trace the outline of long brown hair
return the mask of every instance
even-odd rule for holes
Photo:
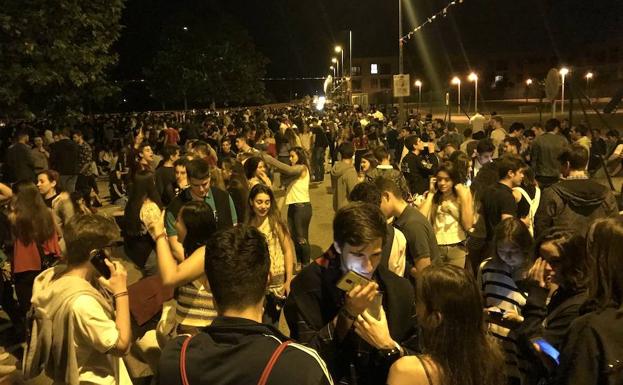
[[[261,183],[254,186],[249,192],[246,224],[251,226],[251,222],[255,219],[256,215],[253,209],[253,201],[257,195],[263,193],[269,196],[271,204],[267,214],[268,219],[271,230],[275,235],[289,235],[288,227],[284,223],[279,212],[275,199],[274,194],[271,188]]]
[[[14,236],[26,245],[33,242],[42,243],[51,238],[55,232],[55,227],[54,220],[50,211],[46,205],[38,189],[34,183],[25,181],[17,183],[14,187],[15,195],[11,204],[12,212],[12,229]]]
[[[423,329],[422,338],[423,353],[428,355],[439,370],[440,382],[446,385],[501,385],[505,383],[503,370],[504,362],[502,351],[495,341],[488,335],[484,321],[482,296],[474,277],[461,268],[450,265],[430,266],[423,271],[417,283],[417,301],[425,307],[426,311],[424,315],[418,316]]]
[[[587,252],[591,267],[591,274],[588,291],[590,299],[601,309],[608,307],[612,307],[621,308],[623,304],[623,260],[621,246],[623,243],[623,217],[617,216],[618,217],[597,220],[589,230],[587,238]]]

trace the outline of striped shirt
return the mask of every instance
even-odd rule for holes
[[[212,294],[204,279],[201,278],[180,287],[176,290],[176,321],[180,324],[185,326],[200,327],[204,327],[209,326],[217,315],[213,300]]]

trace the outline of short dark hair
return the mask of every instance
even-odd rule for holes
[[[472,137],[471,136],[473,132],[474,131],[470,128],[466,128],[463,132],[463,136],[466,138]]]
[[[588,152],[586,148],[578,144],[575,143],[568,147],[560,154],[558,158],[559,162],[563,165],[568,162],[570,169],[575,170],[584,170],[588,162],[589,157]]]
[[[578,124],[578,125],[573,127],[573,128],[575,131],[583,136],[586,136],[588,133],[588,128],[586,125],[582,124]]]
[[[384,159],[389,159],[390,156],[387,150],[384,146],[378,146],[374,148],[373,152],[374,156],[380,164]]]
[[[49,169],[46,170],[38,171],[37,175],[46,175],[49,181],[52,182],[57,182],[57,192],[60,188],[59,183],[60,179],[60,175],[57,171]]]
[[[190,161],[186,164],[187,175],[189,179],[205,179],[210,177],[210,173],[211,171],[209,163],[204,159],[197,158]]]
[[[383,176],[378,177],[373,180],[375,184],[382,194],[384,192],[388,192],[392,193],[395,197],[400,199],[404,199],[403,193],[398,184],[391,179]]]
[[[417,135],[409,135],[411,136],[407,136],[404,141],[404,144],[408,151],[413,151],[413,150],[415,146],[418,142],[419,138]]]
[[[505,179],[510,171],[515,172],[526,167],[526,164],[518,157],[514,155],[506,154],[499,158],[496,163],[497,164],[498,174],[499,180]]]
[[[76,135],[82,137],[83,137],[83,132],[81,130],[77,129],[72,131],[72,135]]]
[[[476,148],[477,153],[483,155],[481,154],[489,152],[493,152],[495,151],[495,147],[493,143],[490,139],[486,138],[478,141]]]
[[[560,128],[561,126],[561,124],[559,120],[554,118],[550,118],[552,119],[547,120],[545,124],[545,131],[547,132],[551,132],[555,130],[556,128]]]
[[[504,138],[504,143],[508,143],[513,146],[517,148],[518,152],[521,148],[521,144],[518,138],[509,136],[508,136]]]
[[[512,133],[516,131],[521,131],[522,133],[525,129],[525,125],[523,123],[519,122],[513,122],[509,128],[509,133]]]
[[[270,256],[265,236],[255,227],[244,225],[239,225],[232,228],[218,232],[211,237],[206,244],[205,265],[205,271],[216,306],[220,314],[229,309],[242,309],[255,305],[263,300],[266,292],[268,276],[270,268]]]
[[[621,137],[619,131],[615,129],[610,129],[612,130],[607,131],[606,136],[609,136],[617,138]]]
[[[537,136],[533,130],[524,130],[522,134],[522,135],[524,138],[531,137],[533,138]]]
[[[116,223],[112,220],[101,215],[93,214],[82,214],[80,215],[74,215],[65,226],[63,235],[66,244],[67,256],[67,265],[72,266],[79,265],[89,260],[91,251],[109,246],[114,241],[120,239],[120,232]]]
[[[357,184],[350,193],[348,198],[350,202],[363,202],[372,204],[380,207],[381,199],[381,192],[377,186],[372,182],[366,181]]]
[[[186,168],[188,164],[191,161],[186,157],[181,157],[174,162],[174,167],[182,166],[182,167]]]
[[[165,145],[162,151],[163,160],[165,161],[169,161],[176,153],[180,151],[180,150],[179,146],[175,145]]]
[[[350,142],[343,142],[339,147],[339,153],[341,157],[341,159],[348,159],[352,158],[355,152],[353,144]]]
[[[361,246],[378,239],[385,241],[387,230],[387,223],[379,207],[369,203],[359,202],[353,202],[339,209],[336,214],[333,221],[333,229],[334,239],[341,248],[347,243],[353,246]]]

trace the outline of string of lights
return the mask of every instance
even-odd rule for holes
[[[434,21],[439,17],[445,17],[449,9],[453,6],[463,3],[463,0],[453,0],[445,6],[445,7],[435,14],[429,17],[422,23],[416,27],[411,31],[405,35],[400,38],[400,43],[403,44],[408,40],[409,40],[413,37],[415,33],[419,31],[425,26],[432,23]]]

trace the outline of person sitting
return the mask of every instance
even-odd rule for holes
[[[132,337],[127,286],[127,274],[121,262],[110,262],[111,244],[119,238],[119,230],[114,222],[101,215],[74,215],[65,228],[65,237],[67,249],[67,265],[58,265],[45,271],[36,277],[33,287],[32,303],[35,317],[33,332],[24,356],[24,375],[30,379],[43,371],[57,384],[80,384],[133,385],[122,358],[130,349]],[[102,253],[107,257],[103,261],[110,272],[110,278],[105,279],[90,261],[94,251]],[[39,318],[41,314],[46,314],[46,319]]]
[[[385,382],[390,365],[397,359],[416,350],[416,329],[414,314],[414,293],[409,281],[390,272],[381,262],[383,243],[386,238],[386,221],[379,208],[367,203],[354,202],[337,211],[333,223],[334,243],[322,256],[302,270],[292,281],[290,294],[286,301],[284,313],[293,338],[317,350],[325,360],[335,381],[347,381],[351,384],[379,384]],[[365,278],[368,283],[364,285],[357,285],[345,292],[336,286],[342,277],[351,271]]]
[[[211,325],[193,336],[180,336],[170,342],[162,352],[157,377],[160,384],[174,385],[223,384],[252,384],[264,377],[264,381],[259,383],[316,385],[333,383],[324,363],[315,351],[290,341],[275,328],[261,323],[266,289],[269,283],[270,255],[264,235],[257,228],[241,225],[216,233],[206,244],[205,272],[213,294],[218,314]]]
[[[403,357],[392,365],[387,382],[390,385],[423,385],[456,384],[505,385],[504,371],[499,370],[504,361],[501,349],[486,331],[482,309],[482,297],[475,280],[466,270],[452,265],[431,266],[423,271],[418,280],[416,301],[418,322],[422,328],[422,349],[426,354]]]

